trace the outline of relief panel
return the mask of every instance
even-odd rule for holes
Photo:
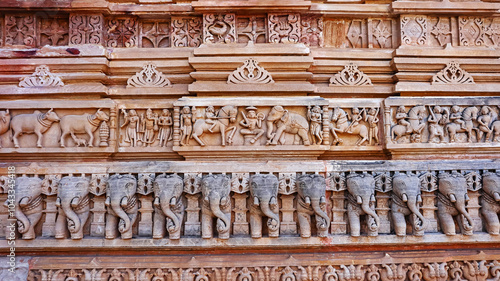
[[[238,43],[245,43],[249,42],[258,43],[267,43],[267,20],[265,16],[237,16],[236,30],[238,38]]]
[[[73,45],[80,44],[103,44],[103,39],[104,19],[101,14],[70,14],[69,23],[69,43]]]
[[[5,14],[5,45],[8,46],[8,45],[13,46],[22,45],[30,47],[35,47],[36,43],[36,38],[35,31],[36,33],[35,16],[33,15],[21,15]]]
[[[201,17],[172,17],[172,22],[171,47],[199,47],[202,42],[202,37],[203,21]]]
[[[138,22],[136,18],[132,17],[127,18],[109,18],[105,19],[105,23],[104,29],[105,33],[105,46],[110,47],[138,47]]]
[[[142,20],[140,24],[140,47],[145,48],[165,48],[171,46],[170,40],[170,36],[171,25],[170,21],[164,20]]]
[[[68,16],[63,17],[45,17],[39,18],[38,25],[38,34],[39,46],[51,45],[54,46],[65,46],[69,45],[69,25]]]

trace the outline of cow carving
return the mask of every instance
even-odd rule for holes
[[[60,146],[65,148],[65,139],[69,134],[77,145],[84,144],[86,143],[74,135],[87,133],[90,138],[87,143],[88,147],[93,147],[94,138],[93,134],[97,129],[102,121],[108,121],[109,117],[106,113],[98,109],[95,114],[91,114],[85,113],[81,115],[67,115],[62,117],[60,122],[61,130]]]
[[[57,114],[51,108],[47,113],[42,113],[36,109],[33,114],[20,114],[13,117],[11,123],[11,128],[13,132],[12,140],[13,140],[15,149],[19,147],[18,137],[24,134],[31,134],[33,133],[37,135],[37,147],[41,148],[42,146],[43,134],[52,126],[53,122],[57,122],[61,120],[60,119]]]

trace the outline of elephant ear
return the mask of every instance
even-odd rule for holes
[[[283,122],[286,122],[288,120],[289,114],[288,110],[284,110],[283,116],[279,119]]]

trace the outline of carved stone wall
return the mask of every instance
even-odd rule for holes
[[[1,1],[0,6],[0,203],[0,246],[0,280],[61,281],[158,281],[433,280],[500,280],[499,252],[500,150],[500,4],[497,0],[471,1],[207,0],[104,0],[76,1]]]

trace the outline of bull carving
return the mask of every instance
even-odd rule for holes
[[[8,131],[11,119],[10,113],[8,109],[5,111],[0,111],[0,136]],[[0,149],[2,146],[1,140],[0,139]]]
[[[88,147],[93,147],[94,138],[93,134],[97,129],[102,121],[109,121],[109,116],[105,113],[98,109],[95,114],[90,114],[86,113],[81,115],[67,115],[62,117],[60,122],[61,128],[60,146],[65,148],[65,138],[70,134],[72,138],[77,144],[84,143],[82,140],[76,137],[75,134],[82,134],[86,133],[90,138],[87,143]]]
[[[12,140],[13,140],[15,149],[19,147],[18,137],[24,134],[31,134],[33,133],[37,135],[37,147],[41,148],[42,146],[43,134],[51,127],[54,122],[59,122],[60,120],[57,114],[51,109],[45,113],[35,110],[33,114],[20,114],[13,117],[11,123],[11,128],[13,132]]]

